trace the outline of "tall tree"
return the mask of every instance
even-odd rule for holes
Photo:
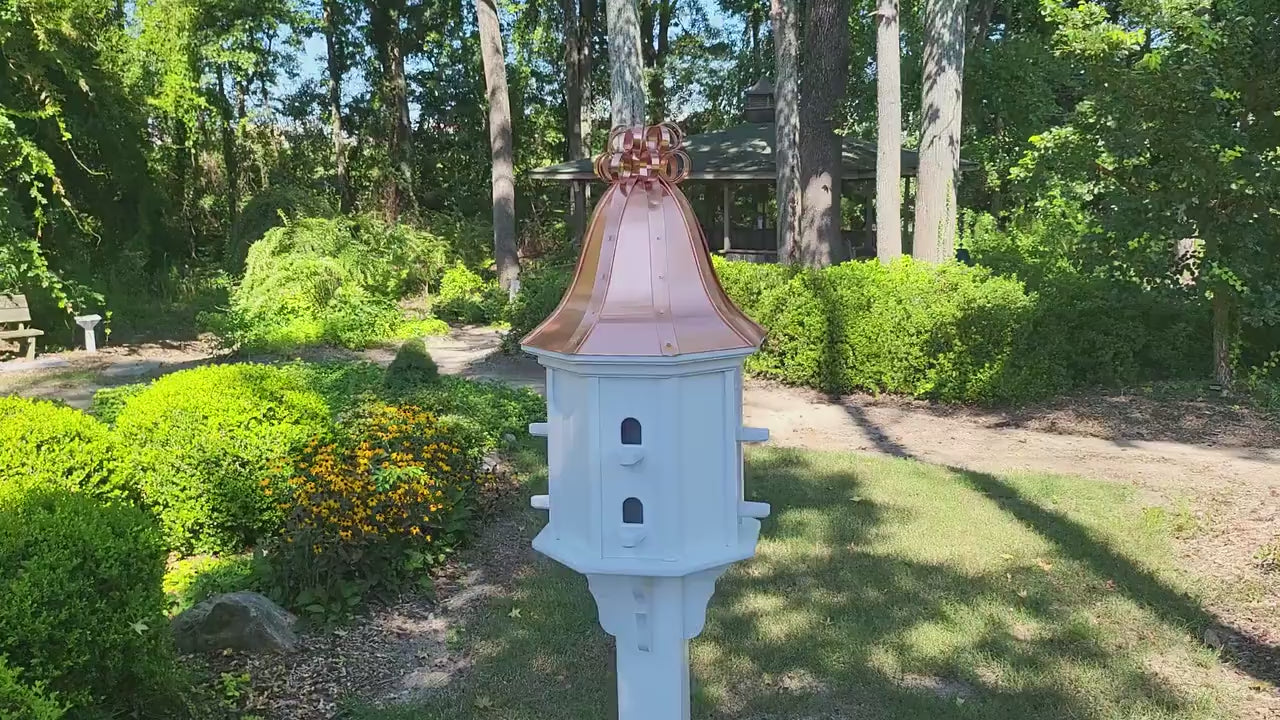
[[[836,129],[848,76],[850,39],[849,22],[850,0],[823,0],[807,2],[804,26],[804,44],[806,51],[802,68],[799,110],[802,195],[800,210],[800,261],[809,266],[823,266],[841,262],[846,256],[841,230],[842,144]]]
[[[913,256],[926,261],[939,262],[953,258],[957,219],[957,188],[959,184],[963,63],[965,47],[965,6],[961,0],[924,0],[924,17],[923,84],[921,106],[922,131],[920,144],[913,245]]]
[[[771,19],[773,27],[775,55],[775,144],[777,175],[778,221],[778,259],[789,264],[798,261],[800,208],[799,103],[798,39],[798,20],[795,0],[772,0]]]
[[[369,33],[379,63],[381,74],[378,83],[378,94],[381,105],[390,168],[383,192],[382,204],[384,217],[393,221],[414,205],[412,129],[408,101],[403,24],[405,11],[405,0],[365,0],[370,17]]]
[[[351,212],[352,198],[348,167],[342,103],[342,80],[349,64],[344,53],[342,32],[344,24],[339,0],[322,0],[322,26],[326,47],[326,68],[328,76],[328,86],[327,90],[330,116],[330,126],[334,157],[335,183],[340,199],[340,205],[343,212]]]
[[[877,36],[876,57],[877,107],[877,137],[876,194],[875,207],[877,255],[882,262],[888,263],[902,254],[901,221],[901,144],[902,146],[899,0],[878,0],[876,14]]]
[[[592,0],[562,0],[562,11],[564,19],[565,53],[564,59],[566,75],[565,91],[566,111],[566,135],[568,160],[587,158],[586,135],[584,128],[586,94],[590,84],[590,18],[586,17],[587,6]],[[570,227],[573,238],[580,238],[585,229],[585,185],[577,181],[570,183],[571,203]]]
[[[640,12],[643,63],[648,72],[648,93],[646,105],[650,121],[656,123],[665,120],[668,112],[666,96],[665,69],[671,46],[670,35],[672,20],[678,0],[642,0]]]
[[[513,298],[519,288],[519,264],[515,234],[515,194],[512,120],[501,31],[494,0],[475,0],[475,5],[485,77],[489,110],[489,131],[492,160],[492,186],[494,241],[494,255],[497,267],[499,284]]]
[[[606,6],[610,65],[611,95],[611,119],[613,127],[641,125],[645,120],[645,88],[640,36],[640,22],[636,0],[605,0]]]

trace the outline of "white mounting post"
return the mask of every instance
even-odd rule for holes
[[[84,330],[84,335],[85,351],[89,353],[97,353],[95,328],[102,319],[100,315],[93,315],[77,316],[73,319]]]

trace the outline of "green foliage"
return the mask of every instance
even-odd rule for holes
[[[271,229],[306,218],[332,218],[338,214],[327,198],[310,189],[288,185],[272,187],[253,196],[240,211],[231,232],[231,242],[227,251],[226,264],[231,271],[238,272],[243,268],[250,247]]]
[[[801,271],[791,275],[772,269],[730,273],[725,286],[732,298],[757,298],[754,317],[771,331],[761,352],[748,360],[750,370],[791,383],[816,387],[833,392],[847,392],[856,389],[962,401],[990,399],[1012,351],[1014,330],[1030,311],[1031,302],[1017,282],[993,277],[985,272],[954,264],[932,266],[903,258],[887,268],[877,262],[853,262],[819,271]]]
[[[166,550],[152,519],[140,509],[121,504],[105,504],[83,495],[38,489],[30,492],[0,492],[0,572],[6,579],[5,593],[0,594],[0,654],[22,669],[24,681],[41,683],[79,710],[103,712],[108,716],[173,717],[177,672],[161,588]]]
[[[482,477],[477,473],[469,451],[457,444],[434,416],[417,407],[372,404],[347,420],[336,442],[313,439],[287,483],[288,494],[280,506],[287,513],[284,532],[267,550],[271,593],[312,621],[324,624],[345,620],[369,597],[390,597],[416,583],[421,590],[431,588],[426,569],[445,560],[470,528]]]
[[[1268,412],[1280,414],[1280,350],[1276,350],[1264,361],[1258,365],[1250,368],[1246,378],[1245,386],[1259,406]]]
[[[572,278],[573,266],[559,263],[542,263],[522,272],[520,290],[508,305],[505,318],[511,327],[503,340],[503,349],[508,352],[518,351],[519,341],[545,319],[558,305]]]
[[[274,468],[292,456],[308,438],[329,432],[331,409],[323,393],[309,378],[306,366],[275,367],[243,364],[202,367],[167,375],[127,400],[117,415],[115,429],[124,446],[123,468],[129,480],[137,485],[147,506],[157,514],[170,548],[181,552],[236,552],[278,529],[281,517],[271,497]],[[351,379],[344,372],[333,372],[327,380],[333,392],[349,386]]]
[[[103,388],[96,391],[92,398],[89,413],[101,422],[113,426],[118,415],[128,400],[148,388],[148,383],[134,383],[125,385]]]
[[[118,444],[105,424],[75,409],[47,401],[0,396],[0,488],[56,488],[103,498],[128,498],[135,494],[118,469],[119,455]]]
[[[56,694],[46,693],[42,683],[31,686],[22,683],[19,669],[8,666],[4,657],[0,655],[0,718],[7,720],[59,720],[65,716],[66,707],[57,700]]]
[[[439,376],[438,368],[421,339],[412,339],[402,344],[392,362],[386,370],[385,381],[386,387],[394,392],[407,390],[436,381]]]
[[[887,267],[875,262],[856,262],[816,271],[716,260],[715,265],[727,292],[747,313],[771,331],[761,351],[748,360],[748,369],[759,374],[834,392],[862,391],[899,393],[948,401],[1023,401],[1090,386],[1111,386],[1143,380],[1188,376],[1207,365],[1206,345],[1189,341],[1207,334],[1203,313],[1168,291],[1063,273],[1042,280],[1038,292],[1028,292],[1018,280],[955,264],[931,266],[904,258]]]
[[[459,262],[445,272],[433,303],[433,309],[439,318],[452,323],[489,323],[499,318],[506,304],[507,298],[495,279],[485,279]]]
[[[163,580],[163,589],[168,600],[170,614],[177,614],[215,595],[242,590],[260,590],[258,566],[252,554],[218,556],[200,555],[184,558],[171,562]]]
[[[485,453],[499,446],[504,435],[510,434],[519,437],[526,435],[529,423],[546,420],[546,404],[542,397],[531,389],[514,387],[502,382],[469,380],[454,376],[442,375],[432,382],[403,390],[398,399],[402,402],[424,408],[438,417],[443,428],[456,438],[457,444],[473,455],[472,461],[479,462]]]
[[[1280,572],[1280,536],[1278,536],[1271,541],[1265,544],[1256,551],[1254,558],[1255,564],[1261,569],[1266,572]]]
[[[205,320],[231,344],[253,349],[277,349],[322,342],[349,347],[363,347],[397,335],[405,321],[396,301],[436,280],[443,270],[445,248],[439,237],[405,226],[389,226],[369,217],[351,220],[307,218],[270,230],[249,249],[244,278],[232,293],[230,309],[225,314],[208,316]]]

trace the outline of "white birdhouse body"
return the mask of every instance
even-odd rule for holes
[[[583,239],[578,264],[560,305],[521,342],[547,369],[548,422],[532,425],[531,433],[549,438],[549,493],[532,499],[533,507],[549,510],[549,522],[532,543],[537,550],[586,575],[605,630],[616,637],[619,720],[690,720],[688,640],[700,633],[716,580],[731,563],[753,556],[767,504],[744,502],[741,443],[766,440],[768,431],[742,427],[742,364],[766,336],[726,295],[714,271],[700,226],[676,185],[689,168],[679,131],[666,124],[645,128],[616,128],[610,136],[608,152],[596,161],[596,172],[612,185],[599,200]]]
[[[535,541],[535,548],[582,573],[680,577],[752,556],[759,522],[744,512],[741,445],[742,351],[659,358],[569,356],[532,349],[547,368],[549,475],[549,523]]]

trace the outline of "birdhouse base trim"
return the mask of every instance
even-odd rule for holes
[[[746,357],[755,352],[755,348],[740,349],[670,356],[630,356],[572,355],[554,352],[522,345],[524,351],[536,357],[542,366],[601,377],[617,376],[638,377],[664,376],[675,370],[681,374],[696,372],[704,365],[708,369],[723,368],[728,360],[738,364]]]
[[[737,547],[727,547],[695,557],[672,560],[654,560],[638,558],[603,558],[598,550],[593,552],[581,546],[558,540],[550,526],[543,529],[533,540],[533,549],[580,573],[588,575],[613,575],[655,577],[685,577],[754,557],[761,526],[760,521],[750,516],[739,519],[739,537]]]
[[[602,628],[616,639],[619,720],[689,720],[690,708],[688,641],[703,631],[708,605],[718,579],[729,566],[724,564],[682,577],[660,577],[607,574],[587,574],[589,588],[596,602]]]

